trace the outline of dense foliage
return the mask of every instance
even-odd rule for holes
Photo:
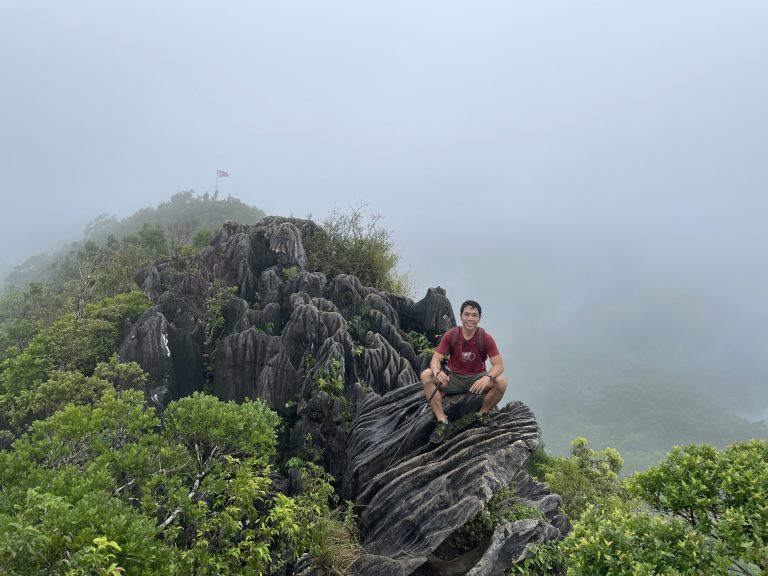
[[[137,236],[128,236],[119,241],[111,237],[105,245],[101,246],[91,241],[62,257],[48,275],[48,281],[31,283],[22,290],[13,286],[7,287],[0,304],[0,358],[10,346],[21,351],[30,344],[34,336],[62,316],[70,313],[78,321],[84,317],[89,304],[108,298],[115,297],[138,289],[135,279],[137,271],[149,265],[159,257],[168,255],[164,233],[160,229],[146,224]]]
[[[611,506],[590,508],[563,544],[566,553],[569,572],[586,575],[627,576],[726,574],[719,566],[718,561],[707,547],[705,535],[689,530],[682,522],[646,512],[641,506],[617,500]]]
[[[591,450],[584,439],[576,439],[571,458],[539,456],[534,471],[546,478],[555,491],[563,495],[566,510],[574,524],[573,530],[559,546],[559,552],[570,574],[602,576],[730,574],[755,575],[765,573],[768,566],[768,442],[760,440],[734,444],[720,451],[708,445],[692,445],[675,448],[657,465],[621,481],[617,476],[620,459],[615,451],[609,449],[598,452]]]
[[[127,323],[135,321],[151,304],[141,292],[129,292],[88,305],[82,317],[76,318],[70,314],[65,314],[49,326],[40,330],[23,350],[11,346],[0,366],[0,434],[20,434],[33,420],[51,415],[69,402],[84,403],[92,401],[106,386],[105,378],[99,378],[97,370],[99,364],[107,362],[114,353],[123,337]]]
[[[553,491],[561,496],[563,501],[562,511],[570,518],[578,519],[591,503],[621,494],[622,490],[619,477],[623,463],[621,456],[615,449],[607,448],[601,451],[596,451],[590,448],[586,439],[580,437],[573,440],[570,457],[550,457],[544,462],[540,464],[543,480],[547,482]]]
[[[332,489],[325,473],[314,465],[298,463],[307,491],[291,498],[275,489],[271,461],[275,454],[278,417],[260,402],[224,403],[201,393],[168,405],[162,424],[153,411],[146,409],[141,391],[116,392],[110,387],[91,405],[69,405],[48,418],[34,422],[29,432],[0,455],[0,563],[3,574],[81,574],[104,573],[153,574],[263,574],[295,559],[302,552],[315,549],[323,519],[327,516]]]
[[[757,566],[762,573],[768,572],[768,442],[760,440],[731,445],[720,451],[708,445],[677,447],[658,465],[634,476],[629,482],[633,492],[656,509],[682,521],[694,531],[706,537],[707,546],[716,557],[725,559],[729,568],[738,573],[749,574],[751,566]]]

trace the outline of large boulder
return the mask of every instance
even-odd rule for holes
[[[122,362],[137,362],[149,375],[146,394],[157,402],[164,403],[187,396],[202,388],[203,376],[202,344],[199,333],[178,328],[167,320],[154,306],[144,314],[130,329],[119,350],[119,357]]]
[[[521,485],[535,486],[524,472],[524,465],[541,443],[540,432],[532,412],[521,402],[509,403],[493,417],[499,428],[477,427],[470,423],[452,433],[444,443],[436,446],[429,444],[428,438],[435,424],[431,411],[422,409],[426,405],[420,385],[412,385],[381,396],[371,394],[362,405],[353,424],[348,442],[344,487],[346,494],[354,499],[359,508],[365,556],[357,566],[358,573],[367,575],[377,556],[388,559],[374,573],[391,575],[422,574],[502,574],[504,569],[525,557],[530,544],[562,537],[563,531],[548,520],[502,524],[487,542],[458,559],[448,562],[434,556],[434,551],[458,529],[482,510],[494,494],[517,479]],[[478,408],[478,397],[449,397],[446,410],[453,422],[472,421],[468,416]],[[558,498],[548,499],[543,490],[533,493],[556,523]]]
[[[275,266],[282,268],[296,267],[297,271],[305,267],[307,259],[302,240],[302,234],[299,228],[289,219],[278,217],[266,217],[248,229],[251,249],[251,268],[259,275],[263,270]]]
[[[424,333],[430,340],[447,331],[456,324],[451,304],[446,295],[445,290],[440,287],[429,288],[425,297],[411,306],[403,320],[404,324],[410,329]]]
[[[218,279],[227,286],[237,287],[240,296],[249,301],[253,299],[256,293],[256,276],[250,264],[251,246],[250,239],[248,235],[248,227],[231,221],[227,221],[208,247],[203,252],[203,257],[208,269],[212,271],[214,278]]]

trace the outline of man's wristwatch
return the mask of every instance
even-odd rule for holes
[[[489,377],[489,379],[493,381],[494,379],[494,377],[491,372],[486,372],[486,374],[485,375]]]

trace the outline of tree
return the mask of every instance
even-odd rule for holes
[[[579,437],[572,440],[571,457],[549,457],[540,465],[540,473],[553,491],[563,498],[563,512],[572,520],[577,520],[590,504],[601,501],[620,494],[622,490],[619,477],[623,461],[618,451],[612,448],[596,451],[590,448],[586,438]]]
[[[630,484],[634,492],[658,510],[686,522],[693,530],[704,536],[712,553],[727,559],[733,572],[747,575],[753,573],[753,565],[764,573],[768,571],[768,443],[764,440],[753,440],[748,442],[733,444],[720,451],[708,445],[677,447],[660,464],[634,476]]]
[[[132,292],[87,305],[80,320],[67,313],[50,326],[40,331],[23,351],[11,350],[9,356],[0,365],[0,427],[18,435],[36,418],[48,416],[68,402],[84,403],[89,402],[104,389],[107,380],[91,379],[100,362],[107,362],[114,353],[123,337],[126,324],[135,321],[151,304],[141,292]]]
[[[40,283],[31,283],[24,292],[14,288],[9,288],[0,300],[0,359],[5,359],[9,346],[21,352],[27,347],[38,332],[58,318],[67,307],[67,297],[63,292],[54,290],[48,285]]]
[[[588,507],[563,544],[568,557],[568,565],[578,573],[588,575],[618,575],[739,574],[746,576],[766,573],[768,568],[768,443],[764,439],[730,445],[721,451],[707,445],[677,447],[658,465],[630,477],[625,484],[631,499],[616,498]]]
[[[169,248],[166,231],[158,224],[151,224],[145,222],[139,231],[137,237],[137,244],[153,259],[165,257],[169,254]],[[135,237],[127,236],[123,241],[130,241]]]

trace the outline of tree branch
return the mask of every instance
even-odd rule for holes
[[[159,527],[161,531],[165,530],[176,518],[182,510],[182,507],[178,506],[171,514]]]
[[[135,483],[135,479],[131,477],[130,481],[123,485],[115,489],[113,492],[114,495],[118,495],[121,491],[128,487],[133,485]]]

